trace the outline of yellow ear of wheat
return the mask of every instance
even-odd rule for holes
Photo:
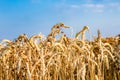
[[[75,38],[71,38],[67,36],[61,28],[68,28],[70,27],[62,23],[60,23],[53,26],[49,35],[44,39],[43,40],[43,35],[39,34],[33,36],[29,38],[24,34],[20,35],[15,41],[5,39],[1,41],[0,46],[0,80],[120,80],[120,40],[119,36],[115,37],[111,37],[105,38],[102,37],[100,32],[98,29],[98,37],[97,37],[91,41],[85,39],[85,30],[89,30],[88,26],[84,26],[82,30],[80,32],[76,33]],[[80,36],[83,38],[79,39],[79,37]],[[60,37],[58,39],[57,35]],[[62,34],[60,35],[57,34]]]

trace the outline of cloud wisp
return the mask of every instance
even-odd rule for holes
[[[82,6],[84,9],[84,11],[91,12],[103,12],[105,7],[105,5],[101,4],[83,4]]]
[[[113,2],[109,3],[90,3],[76,4],[65,4],[65,3],[61,5],[57,4],[57,6],[59,6],[61,8],[65,9],[67,6],[67,9],[71,10],[69,9],[73,10],[77,10],[75,9],[79,10],[77,11],[88,12],[101,13],[107,11],[120,11],[120,3],[118,2]],[[91,1],[93,0],[89,0]]]

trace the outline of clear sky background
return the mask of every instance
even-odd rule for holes
[[[60,22],[62,22],[67,25],[72,27],[73,33],[74,34],[79,31],[81,30],[84,25],[88,25],[90,29],[90,33],[85,34],[89,36],[97,35],[97,30],[100,29],[102,34],[102,36],[106,37],[107,36],[114,36],[120,33],[120,0],[0,0],[0,40],[5,38],[8,39],[14,39],[18,37],[18,35],[22,34],[23,33],[27,34],[29,36],[33,36],[31,35],[37,34],[41,32],[42,34],[46,35],[49,33],[52,26]],[[71,34],[71,30],[69,29],[66,30],[67,34]]]

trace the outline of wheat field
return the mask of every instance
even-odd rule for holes
[[[88,26],[84,26],[82,30],[76,34],[74,38],[67,37],[67,36],[61,28],[68,28],[70,27],[63,24],[64,23],[60,23],[55,25],[51,28],[51,31],[47,37],[45,37],[41,34],[38,34],[31,37],[27,37],[27,35],[23,34],[19,36],[18,37],[18,38],[14,40],[10,40],[4,39],[0,42],[0,80],[120,80],[120,35],[112,37],[109,37],[103,38],[99,30],[98,31],[97,37],[95,37],[92,41],[88,40],[85,39],[85,31],[90,29],[89,28]],[[56,38],[57,35],[61,35],[60,36]]]

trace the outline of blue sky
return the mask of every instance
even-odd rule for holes
[[[42,34],[46,35],[49,33],[52,26],[60,22],[62,22],[67,25],[73,27],[70,29],[68,29],[66,30],[67,34],[71,34],[71,29],[72,29],[73,32],[72,33],[74,34],[80,30],[81,30],[84,25],[88,25],[90,29],[90,33],[86,33],[87,36],[92,36],[97,35],[97,30],[100,29],[102,34],[102,36],[106,37],[107,36],[114,36],[120,33],[120,0],[0,0],[0,40],[5,38],[8,39],[13,39],[17,38],[20,34],[24,33],[30,36],[37,34],[41,32]]]

